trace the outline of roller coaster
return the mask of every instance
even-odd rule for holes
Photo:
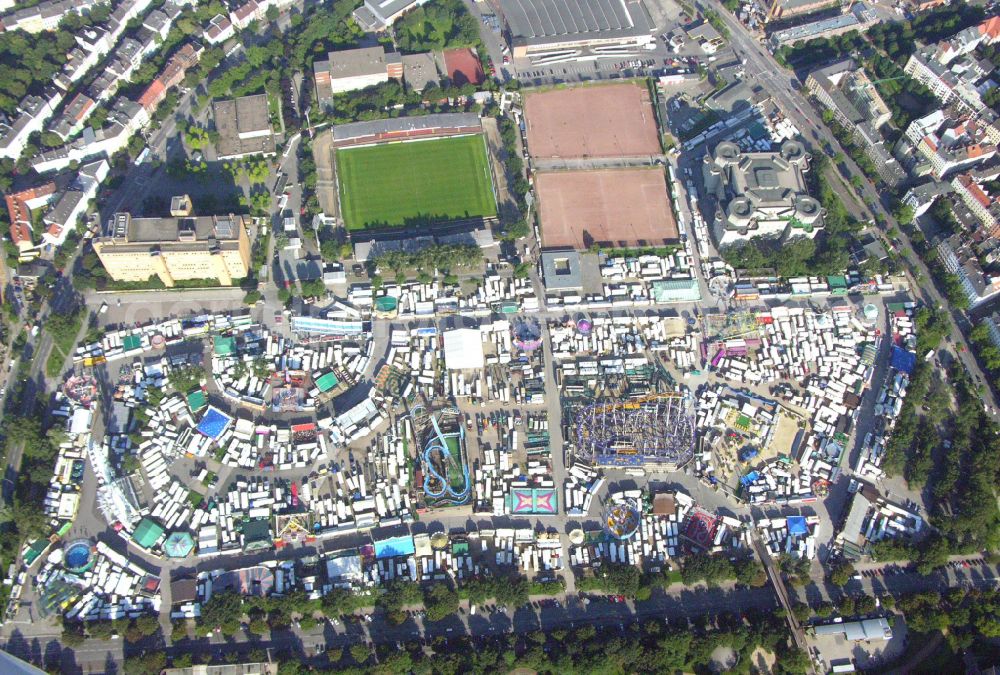
[[[622,401],[597,402],[580,411],[576,418],[578,454],[600,467],[644,467],[675,470],[693,458],[695,439],[695,424],[692,401],[688,395],[677,393],[667,393],[639,397]]]

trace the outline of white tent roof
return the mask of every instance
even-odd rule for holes
[[[444,333],[444,347],[446,367],[450,370],[481,369],[484,365],[484,354],[481,334],[478,329],[465,328],[448,331]]]
[[[92,414],[88,409],[80,407],[74,410],[71,420],[70,429],[70,434],[83,434],[89,432],[92,418]]]

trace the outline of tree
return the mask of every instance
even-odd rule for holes
[[[367,662],[371,655],[371,647],[366,643],[359,643],[351,646],[349,651],[352,657],[358,665],[363,665]]]
[[[427,619],[431,621],[439,621],[457,612],[459,603],[459,598],[457,593],[444,583],[436,583],[429,588],[424,594],[424,601]]]
[[[244,303],[251,306],[257,304],[262,298],[262,294],[257,290],[252,290],[247,292],[244,298]]]
[[[902,226],[909,226],[913,221],[914,215],[914,211],[911,206],[904,204],[895,210],[894,217]]]
[[[64,621],[61,642],[68,647],[78,647],[86,641],[86,637],[83,631],[82,625],[78,622],[68,622]]]
[[[274,22],[279,18],[280,12],[275,5],[270,5],[265,13],[265,17],[268,22]]]
[[[921,548],[917,564],[917,570],[920,575],[928,575],[936,569],[945,566],[948,561],[948,557],[950,553],[950,545],[947,539],[939,535],[933,535],[926,540]]]
[[[504,230],[501,238],[506,241],[514,241],[525,237],[530,234],[530,228],[523,218],[518,220],[506,226]]]
[[[829,577],[831,582],[839,586],[843,586],[847,584],[856,573],[856,571],[852,563],[846,560],[839,561],[831,570]]]
[[[211,629],[220,628],[225,635],[233,635],[237,633],[240,627],[240,621],[244,613],[240,596],[233,592],[214,593],[210,600],[202,605],[202,612],[198,623]]]

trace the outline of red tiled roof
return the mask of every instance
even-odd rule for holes
[[[10,224],[10,233],[12,242],[16,245],[19,245],[24,242],[32,243],[31,231],[27,224],[27,223],[22,222]]]
[[[166,88],[158,78],[153,80],[140,97],[137,102],[148,112],[153,112],[160,102],[165,98]]]
[[[10,222],[12,226],[12,238],[17,243],[14,233],[14,225],[23,224],[28,230],[27,240],[30,240],[31,213],[27,202],[43,196],[54,194],[56,190],[55,182],[46,183],[23,190],[19,192],[6,195],[5,200]]]
[[[996,40],[1000,35],[1000,16],[994,16],[983,22],[979,27],[979,32],[985,35],[992,40]]]

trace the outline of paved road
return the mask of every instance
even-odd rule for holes
[[[481,635],[528,632],[586,623],[612,630],[633,620],[691,618],[727,611],[738,613],[751,609],[766,611],[778,606],[771,589],[735,589],[731,587],[702,589],[677,589],[669,594],[657,594],[649,601],[636,606],[631,603],[615,604],[596,600],[586,605],[572,598],[568,606],[536,608],[528,605],[514,612],[485,613],[482,608],[474,617],[467,611],[467,603],[463,603],[464,612],[435,623],[412,618],[398,627],[389,625],[379,613],[374,614],[372,623],[322,623],[314,629],[306,631],[296,629],[272,633],[263,640],[250,640],[244,634],[227,641],[216,635],[209,639],[187,640],[173,646],[157,645],[168,653],[207,652],[217,655],[256,648],[294,648],[308,655],[361,642],[390,643],[474,634]],[[122,640],[90,640],[81,648],[58,650],[59,633],[51,629],[26,636],[17,630],[0,644],[4,649],[25,659],[53,652],[61,655],[63,672],[86,671],[93,672],[106,668],[109,659],[116,662],[123,658]]]
[[[850,176],[858,175],[862,181],[861,198],[884,219],[886,230],[893,228],[899,231],[904,255],[909,259],[916,294],[930,307],[952,308],[931,281],[932,277],[925,264],[915,252],[909,239],[889,210],[888,195],[879,192],[847,154],[806,98],[792,86],[798,81],[794,74],[780,66],[766,50],[718,0],[701,0],[695,4],[702,11],[710,9],[718,13],[729,30],[732,44],[738,56],[744,59],[747,79],[761,84],[772,98],[793,121],[805,137],[813,136],[820,145],[827,144],[843,153]],[[990,382],[973,356],[963,332],[972,328],[962,312],[952,309],[950,314],[953,320],[950,338],[953,344],[961,347],[957,352],[957,357],[974,379],[985,384]],[[992,387],[986,387],[983,396],[985,405],[994,412],[998,409],[997,399]]]

